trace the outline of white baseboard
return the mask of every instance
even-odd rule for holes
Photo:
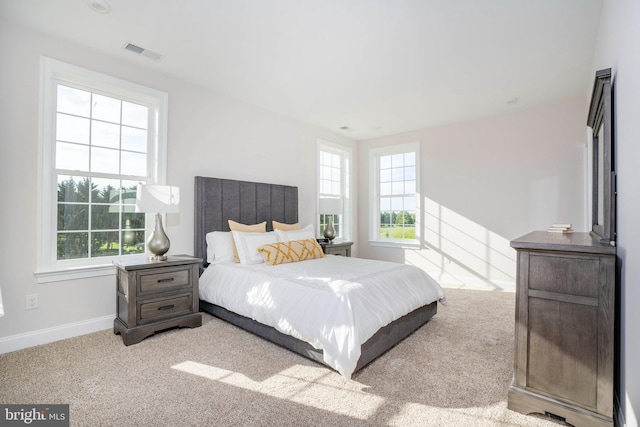
[[[26,348],[49,343],[90,333],[112,328],[115,315],[110,315],[87,320],[34,331],[26,333],[0,338],[0,354],[8,353]]]

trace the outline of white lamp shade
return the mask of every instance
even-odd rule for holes
[[[141,184],[137,186],[136,203],[136,209],[138,212],[161,213],[179,213],[179,187],[160,185],[149,185]]]
[[[342,198],[320,198],[319,203],[319,213],[324,214],[337,215],[342,214]]]

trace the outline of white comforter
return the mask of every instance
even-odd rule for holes
[[[347,378],[351,377],[360,356],[361,344],[368,340],[377,330],[419,307],[439,300],[444,303],[444,291],[427,273],[417,267],[394,263],[337,256],[328,256],[324,258],[274,266],[260,265],[243,265],[227,262],[209,266],[200,278],[200,298],[236,313],[273,327],[279,331],[310,343],[314,348],[323,350],[324,361]]]

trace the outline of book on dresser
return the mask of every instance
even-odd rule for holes
[[[573,233],[573,231],[572,224],[568,223],[555,223],[553,224],[547,228],[547,232],[552,233]]]

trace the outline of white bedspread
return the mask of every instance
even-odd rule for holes
[[[394,263],[337,256],[328,256],[324,258],[273,266],[260,265],[242,265],[228,262],[209,266],[200,277],[200,298],[236,313],[273,327],[279,331],[310,343],[314,348],[323,350],[325,362],[347,378],[351,377],[360,356],[361,344],[368,340],[377,330],[417,308],[438,300],[444,303],[444,291],[427,273],[417,267]]]

